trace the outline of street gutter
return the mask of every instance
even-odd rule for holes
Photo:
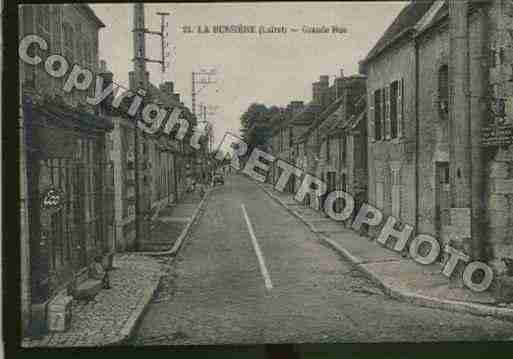
[[[364,266],[364,261],[360,258],[353,255],[346,249],[323,234],[316,231],[308,221],[296,211],[288,207],[279,197],[275,195],[261,184],[259,184],[260,188],[269,196],[285,208],[290,213],[304,223],[320,240],[323,243],[330,247],[347,260],[357,269],[369,279],[383,290],[385,294],[392,298],[412,304],[420,306],[434,308],[443,310],[474,314],[474,315],[492,317],[508,321],[513,322],[513,309],[504,308],[459,301],[436,298],[402,290],[386,283],[375,273]]]

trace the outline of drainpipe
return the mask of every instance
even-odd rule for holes
[[[414,169],[415,177],[415,228],[419,228],[419,193],[420,195],[419,186],[419,143],[420,135],[419,112],[419,47],[418,38],[414,38],[415,55],[414,62],[415,70],[415,95],[414,99],[415,117],[415,161],[414,159],[415,167],[415,171]]]
[[[488,75],[488,60],[489,18],[487,8],[480,8],[481,24],[480,53],[477,53],[473,59],[471,57],[473,73],[477,74],[475,83],[469,88],[476,93],[469,94],[471,110],[475,108],[473,118],[471,118],[470,125],[472,148],[471,154],[472,158],[471,165],[471,188],[472,192],[471,199],[472,210],[471,225],[472,251],[471,256],[476,259],[487,259],[486,255],[484,238],[485,231],[485,219],[486,205],[484,201],[485,187],[485,178],[484,180],[485,167],[483,149],[480,142],[483,122],[487,115],[486,105],[487,101],[487,91],[489,82]]]
[[[479,154],[478,147],[472,139],[476,126],[472,126],[471,115],[471,94],[470,81],[468,13],[469,7],[469,0],[449,0],[450,32],[450,62],[451,84],[452,91],[450,111],[450,166],[451,188],[451,213],[450,218],[451,230],[457,239],[457,243],[452,243],[474,258],[476,251],[475,242],[479,240],[478,223],[475,217],[476,211],[473,195],[474,191],[473,184],[474,174],[480,170],[479,163]],[[473,167],[473,160],[477,161]]]
[[[174,199],[175,205],[178,201],[178,186],[177,181],[178,179],[177,174],[177,170],[176,159],[177,153],[175,152],[173,152],[173,167],[174,185],[174,195],[175,193]]]

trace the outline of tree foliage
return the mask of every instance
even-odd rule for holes
[[[282,110],[276,106],[267,107],[265,104],[253,103],[248,108],[242,115],[240,119],[241,123],[241,132],[243,140],[247,143],[249,151],[250,150],[255,147],[264,147],[269,143],[271,135],[271,119]]]

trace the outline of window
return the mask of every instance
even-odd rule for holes
[[[38,5],[36,6],[37,12],[37,25],[38,31],[43,31],[41,32],[50,34],[50,7],[47,5]]]
[[[382,139],[381,127],[382,125],[382,107],[381,105],[382,101],[381,94],[381,90],[377,89],[379,90],[374,91],[374,122],[375,140],[378,141]]]
[[[84,43],[84,53],[85,57],[84,60],[87,68],[92,71],[93,69],[93,56],[92,52],[91,43],[89,40],[85,40]]]
[[[52,38],[53,44],[53,52],[59,54],[63,53],[62,52],[62,45],[61,41],[62,31],[62,7],[57,5],[54,5],[52,11],[52,18],[54,22],[53,39]]]
[[[291,126],[289,129],[289,146],[292,147],[293,145],[293,129]]]
[[[491,68],[493,68],[497,66],[497,56],[496,45],[497,44],[493,43],[490,48],[489,52],[490,64]]]
[[[326,139],[326,161],[329,162],[330,160],[330,140],[328,136]]]
[[[65,56],[68,61],[69,62],[73,62],[74,56],[74,33],[73,29],[69,23],[63,23],[64,43],[64,47],[65,51],[64,52]]]
[[[347,162],[347,139],[346,135],[343,135],[342,140],[342,159],[344,166]]]
[[[33,33],[34,25],[34,20],[33,5],[23,5],[23,19],[24,33],[27,34]],[[35,70],[35,66],[24,64],[24,86],[31,88],[35,88],[36,84]],[[34,56],[35,52],[36,45],[34,44],[27,49],[29,56]]]
[[[449,74],[448,73],[448,65],[443,65],[439,70],[438,76],[439,88],[438,86],[439,102],[439,112],[442,119],[447,119],[449,111],[449,97],[448,78]]]
[[[339,137],[339,161],[340,161],[339,165],[340,167],[344,167],[346,164],[346,159],[347,153],[346,149],[347,143],[347,139],[345,134],[340,134]]]
[[[383,110],[382,125],[382,135],[385,139],[389,139],[390,137],[390,95],[389,91],[390,89],[389,87],[385,87],[381,92],[382,92],[382,106]]]
[[[391,138],[393,139],[398,137],[398,111],[399,111],[398,107],[399,81],[395,81],[391,83],[390,90],[390,128]]]
[[[444,184],[450,184],[450,172],[448,164],[444,165],[446,166],[443,166],[441,182]]]

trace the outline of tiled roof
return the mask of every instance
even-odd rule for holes
[[[83,9],[88,16],[96,23],[98,27],[105,27],[105,25],[102,20],[98,17],[94,11],[89,5],[85,4],[80,4],[79,7]]]
[[[315,103],[310,103],[300,112],[291,119],[292,123],[297,125],[306,124],[310,123],[321,110],[322,108],[321,106]]]
[[[366,102],[365,104],[366,94],[362,94],[356,101],[355,105],[355,109],[352,115],[348,117],[343,121],[334,121],[331,126],[328,130],[331,133],[336,133],[345,130],[354,128],[359,122],[366,112]]]
[[[270,124],[272,128],[272,132],[274,133],[288,124],[292,118],[291,113],[285,110],[283,110],[273,115],[270,120]]]
[[[113,123],[109,118],[93,114],[86,111],[71,107],[65,104],[52,103],[46,102],[48,103],[31,103],[34,120],[41,117],[46,119],[47,122],[57,127],[97,131],[111,131],[114,127]]]
[[[436,0],[413,0],[406,6],[403,9],[388,28],[370,51],[362,62],[365,63],[375,57],[409,30],[413,28],[415,25],[429,9]]]
[[[320,115],[316,123],[319,127],[320,131],[324,134],[329,131],[330,128],[338,122],[339,117],[335,115],[337,110],[342,106],[344,98],[340,98],[330,104]]]

